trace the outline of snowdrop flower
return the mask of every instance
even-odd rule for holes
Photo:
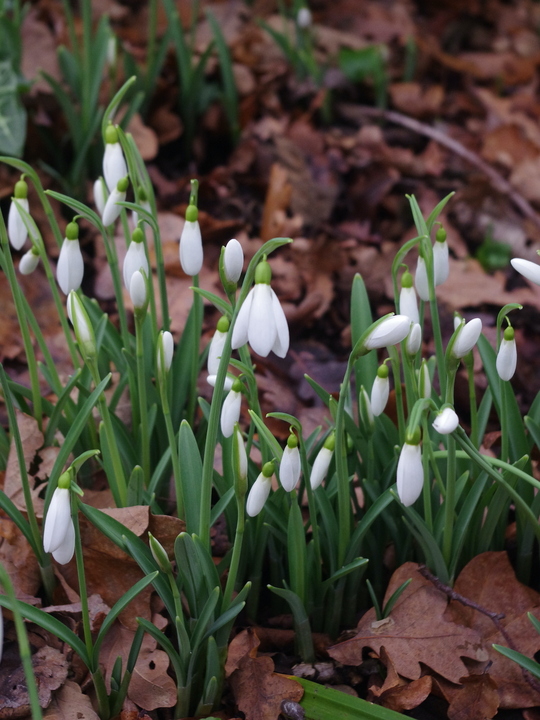
[[[68,316],[73,326],[80,351],[85,361],[93,360],[96,356],[97,350],[95,336],[91,322],[81,300],[75,291],[71,291],[68,296],[67,301],[67,310]]]
[[[94,203],[99,213],[102,217],[107,199],[108,194],[106,188],[105,180],[101,177],[94,182],[93,191]]]
[[[301,7],[298,11],[296,21],[298,27],[304,30],[311,26],[312,22],[312,16],[311,12],[308,7]]]
[[[19,209],[18,205],[28,212],[29,210],[29,205],[27,197],[28,191],[28,186],[23,177],[15,184],[14,191],[14,195],[10,205],[8,216],[8,225],[7,229],[9,241],[14,249],[20,250],[26,241],[27,235],[27,229]]]
[[[224,382],[224,391],[229,392],[233,386],[236,378],[230,375],[227,375]],[[212,375],[208,375],[207,382],[210,386],[215,387],[217,379],[217,374]]]
[[[422,342],[422,332],[421,327],[419,323],[414,323],[411,327],[410,331],[407,337],[406,344],[406,351],[409,356],[415,356],[418,352],[421,346]]]
[[[129,292],[131,300],[136,311],[145,311],[146,309],[148,298],[146,276],[140,270],[136,270],[132,275],[129,287]]]
[[[289,345],[289,331],[285,315],[277,297],[270,285],[271,275],[271,267],[264,257],[257,267],[255,273],[255,284],[244,301],[237,316],[232,335],[232,349],[237,349],[248,342],[256,353],[265,357],[272,351],[281,358],[285,358]]]
[[[209,348],[207,364],[208,374],[214,377],[218,373],[221,357],[225,344],[230,323],[226,316],[222,316],[218,322],[216,328],[216,330],[210,344]]]
[[[504,332],[497,356],[496,363],[496,367],[499,377],[505,381],[509,381],[513,376],[515,372],[517,363],[517,351],[513,327],[507,327]]]
[[[23,275],[28,275],[34,272],[38,265],[40,259],[38,251],[33,247],[23,255],[20,260],[19,265],[19,272]]]
[[[162,331],[158,337],[156,357],[156,365],[158,370],[158,374],[165,375],[170,369],[172,362],[174,350],[174,340],[172,334],[168,331]]]
[[[235,481],[235,488],[237,496],[243,497],[247,490],[248,460],[243,437],[239,426],[237,422],[234,432],[235,443],[233,446],[233,461],[235,465],[236,474]]]
[[[376,324],[374,328],[364,343],[365,350],[372,350],[397,344],[406,338],[410,329],[411,322],[408,316],[401,314],[399,315],[393,315]]]
[[[399,458],[397,468],[397,489],[398,495],[403,505],[408,506],[412,505],[418,498],[422,492],[424,480],[424,474],[422,462],[421,448],[419,442],[406,441],[403,446]]]
[[[243,269],[244,259],[244,255],[242,247],[238,240],[232,238],[225,247],[223,258],[223,265],[225,277],[229,283],[237,284]]]
[[[425,399],[431,397],[432,390],[431,381],[429,370],[427,363],[423,358],[419,372],[418,379],[418,387],[419,397]]]
[[[246,504],[246,512],[250,517],[254,517],[260,513],[269,495],[272,485],[272,480],[274,473],[274,466],[273,462],[268,462],[263,467],[261,472],[252,487],[249,493]]]
[[[103,224],[107,227],[113,224],[119,216],[123,208],[119,205],[117,203],[125,201],[129,181],[127,177],[123,177],[117,184],[108,197],[103,211],[102,218]]]
[[[78,239],[79,229],[76,222],[71,222],[66,227],[66,235],[61,248],[58,260],[56,273],[58,283],[63,293],[67,296],[71,291],[75,291],[80,288],[84,274],[84,263]]]
[[[129,291],[132,277],[135,271],[143,271],[148,278],[150,274],[148,261],[146,256],[143,231],[137,227],[133,232],[130,244],[125,257],[123,265],[123,276],[125,288]]]
[[[203,263],[203,252],[202,239],[198,219],[198,210],[195,205],[191,204],[187,207],[184,226],[181,235],[180,240],[179,251],[181,267],[186,275],[194,276],[200,273]]]
[[[233,433],[235,424],[239,422],[242,396],[242,382],[238,379],[235,380],[231,389],[227,395],[222,406],[221,419],[221,429],[224,437],[230,437]]]
[[[413,277],[408,271],[403,274],[401,281],[402,288],[401,289],[399,303],[400,314],[408,316],[413,323],[419,323],[419,316],[416,293],[413,284]]]
[[[313,490],[317,489],[326,477],[334,453],[335,445],[335,437],[333,432],[326,440],[323,446],[316,457],[311,470],[310,479],[310,483]]]
[[[279,476],[281,484],[286,492],[290,492],[295,489],[300,478],[301,468],[301,463],[297,437],[292,432],[288,438],[286,447],[284,449],[279,471]]]
[[[429,300],[429,288],[426,265],[423,257],[419,254],[415,277],[415,285],[418,295],[423,301],[428,302]]]
[[[455,411],[450,407],[445,407],[437,416],[435,420],[432,424],[433,428],[440,434],[444,435],[452,433],[459,425],[459,418]]]
[[[70,494],[71,478],[69,470],[60,477],[47,511],[45,519],[43,535],[43,547],[45,552],[50,552],[59,564],[67,564],[73,556],[75,547],[75,535],[71,512]]]
[[[510,261],[513,268],[527,279],[535,284],[540,285],[540,266],[532,261],[518,258],[515,258]]]
[[[434,284],[437,286],[443,284],[447,279],[449,275],[449,252],[448,245],[446,240],[447,236],[446,231],[441,226],[436,233],[436,239],[433,250]]]
[[[109,192],[112,194],[117,187],[118,182],[128,175],[128,169],[123,154],[122,148],[118,140],[118,132],[111,122],[108,126],[105,133],[105,148],[103,160],[103,176]]]
[[[390,388],[389,377],[389,369],[385,363],[378,368],[376,377],[371,390],[371,409],[374,416],[377,417],[381,415],[384,411],[388,401]]]
[[[469,353],[477,342],[482,330],[482,321],[478,318],[474,318],[465,324],[459,331],[452,348],[452,353],[454,357],[459,359],[462,358]]]

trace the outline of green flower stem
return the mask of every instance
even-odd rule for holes
[[[338,522],[339,526],[338,549],[338,567],[343,566],[350,537],[351,514],[349,481],[346,450],[346,436],[344,424],[345,405],[349,392],[350,379],[353,368],[350,356],[344,378],[341,386],[335,420],[335,459],[337,479],[338,501]]]
[[[120,324],[121,335],[124,346],[127,350],[130,346],[130,334],[128,329],[126,312],[123,298],[122,283],[119,270],[118,257],[113,235],[111,230],[102,226],[103,236],[107,259],[110,269],[112,277]]]
[[[156,261],[156,269],[159,289],[161,310],[161,319],[163,330],[170,330],[170,321],[166,283],[165,267],[161,237],[159,233],[159,227],[158,232],[154,232],[154,246]]]
[[[453,538],[453,533],[455,518],[455,495],[456,473],[456,448],[454,436],[451,434],[447,436],[447,459],[446,482],[446,494],[444,502],[444,514],[445,520],[443,534],[443,555],[447,567],[450,567],[451,561]],[[454,399],[454,386],[457,369],[457,363],[454,368],[450,368],[447,374],[440,372],[440,377],[446,376],[446,402],[453,405]]]
[[[465,359],[465,364],[467,369],[468,379],[468,387],[470,414],[470,427],[471,425],[470,437],[472,442],[475,447],[479,447],[478,411],[474,378],[474,358],[471,352]],[[501,436],[504,438],[504,431]],[[501,418],[501,427],[503,422]],[[503,397],[503,403],[505,402]]]
[[[139,313],[136,309],[135,314],[136,348],[136,356],[137,372],[140,431],[139,440],[141,448],[142,460],[142,465],[145,487],[147,487],[150,480],[150,437],[148,421],[145,366],[144,359],[143,334],[143,327],[146,314]]]
[[[4,224],[3,219],[0,228],[0,242],[2,249],[0,260],[3,269],[7,276],[14,301],[17,317],[21,332],[29,371],[33,402],[33,411],[40,430],[43,428],[43,419],[42,400],[39,381],[37,361],[31,339],[28,325],[26,321],[26,313],[24,303],[22,297],[22,291],[17,281]]]
[[[74,492],[70,492],[71,498],[71,512],[75,535],[75,556],[80,597],[84,639],[89,659],[93,657],[94,646],[92,638],[92,634],[84,565],[83,551],[80,534],[79,519],[79,501],[78,497]],[[98,703],[100,718],[106,720],[110,717],[109,710],[109,701],[103,676],[99,666],[97,667],[89,667],[92,677]]]
[[[499,419],[501,427],[501,460],[507,462],[509,459],[509,443],[508,420],[508,406],[506,389],[507,382],[499,378],[499,382],[501,403],[501,412],[499,416]]]
[[[10,577],[2,564],[0,562],[0,582],[3,587],[5,593],[11,602],[12,612],[16,630],[20,656],[26,680],[26,684],[29,697],[32,720],[42,720],[43,717],[39,697],[36,680],[31,657],[31,650],[25,624],[19,608],[18,603]]]
[[[317,520],[317,506],[314,492],[309,481],[310,474],[309,467],[305,445],[302,436],[299,434],[299,449],[305,489],[307,496],[309,513],[313,539],[315,556],[314,568],[315,572],[315,602],[317,603],[322,582],[322,558],[319,528]],[[322,607],[319,600],[319,612],[322,612]],[[317,607],[315,607],[313,612],[317,613]]]
[[[401,380],[401,375],[398,349],[394,346],[389,346],[388,350],[391,362],[394,383],[394,387],[396,403],[396,408],[398,420],[398,427],[400,444],[403,444],[405,440],[405,421],[403,401],[403,394]]]
[[[430,459],[430,453],[427,449],[427,446],[431,447],[431,443],[429,439],[429,430],[426,416],[423,413],[422,420],[422,435],[424,439],[424,450],[422,454],[422,460],[424,472],[423,494],[424,518],[426,525],[430,533],[433,534],[432,502],[431,501],[431,484],[429,480],[430,475],[429,471]]]
[[[221,607],[221,614],[223,614],[230,606],[238,574],[240,563],[244,535],[245,525],[245,496],[237,497],[237,523],[232,555],[228,573],[226,585],[223,595]]]
[[[127,503],[127,486],[123,467],[116,441],[108,406],[103,393],[98,397],[98,403],[100,414],[102,418],[114,470],[114,477],[108,479],[113,496],[118,507],[126,507]],[[101,380],[96,359],[89,366],[93,381],[97,388]]]
[[[162,410],[165,422],[168,441],[171,452],[171,458],[173,470],[177,508],[177,516],[181,519],[185,520],[185,507],[178,451],[178,443],[177,438],[174,432],[168,397],[168,389],[166,386],[161,393]]]
[[[192,343],[192,356],[191,373],[190,392],[188,401],[187,416],[188,422],[193,425],[194,418],[197,399],[197,380],[199,372],[199,359],[200,341],[202,332],[203,310],[203,301],[199,293],[194,290],[193,297],[193,303],[194,317]],[[197,275],[193,277],[193,288],[199,288],[199,277]]]

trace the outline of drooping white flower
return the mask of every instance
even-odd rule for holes
[[[452,433],[459,425],[459,418],[455,411],[450,407],[446,407],[439,413],[432,424],[433,428],[439,433],[444,435]]]
[[[509,381],[513,376],[515,372],[517,364],[517,350],[513,328],[507,327],[504,332],[503,338],[500,345],[496,361],[496,367],[499,377],[505,381]]]
[[[141,208],[150,214],[152,213],[152,208],[150,202],[148,201],[145,189],[141,186],[138,190],[137,202]],[[133,227],[137,227],[139,220],[139,214],[133,209],[131,216]],[[145,221],[143,217],[143,222]]]
[[[159,373],[167,373],[171,367],[174,350],[174,340],[172,334],[168,331],[162,331],[158,339],[157,348],[156,363]]]
[[[116,188],[119,181],[128,175],[128,171],[121,146],[118,140],[118,132],[111,123],[107,128],[105,134],[105,147],[103,161],[103,176],[110,193]]]
[[[118,203],[125,201],[129,182],[127,177],[123,177],[111,191],[104,208],[102,216],[102,220],[105,227],[107,227],[113,224],[119,216],[123,208]]]
[[[201,233],[198,221],[198,211],[195,205],[190,204],[186,211],[186,217],[183,229],[180,237],[179,252],[181,266],[183,270],[187,275],[194,276],[200,273],[203,263],[203,249]]]
[[[429,300],[429,288],[426,265],[423,257],[419,255],[417,263],[415,278],[415,285],[418,295],[423,301],[428,302]]]
[[[81,300],[75,291],[71,291],[68,296],[66,305],[68,317],[73,325],[79,348],[85,360],[94,358],[97,351],[95,336],[91,322]]]
[[[419,315],[416,292],[414,288],[412,275],[408,272],[405,272],[402,277],[401,280],[402,287],[400,293],[399,306],[400,314],[408,316],[413,323],[419,323]]]
[[[268,478],[264,473],[266,465],[271,465],[273,469],[273,463],[267,463],[251,488],[246,503],[246,511],[249,517],[253,517],[257,516],[263,508],[270,493],[272,485],[273,470]]]
[[[104,211],[108,195],[104,179],[100,177],[94,183],[93,187],[93,191],[94,203],[101,217]]]
[[[376,377],[371,390],[371,409],[374,416],[377,417],[381,415],[384,411],[388,401],[390,389],[389,376],[389,371],[387,365],[381,365],[378,369]]]
[[[288,439],[286,447],[284,449],[279,470],[279,478],[282,486],[286,492],[290,492],[295,489],[300,478],[301,470],[301,461],[298,446],[298,440],[294,434],[291,434]]]
[[[237,471],[240,480],[244,482],[247,478],[248,470],[248,460],[244,440],[239,425],[236,424],[234,433],[236,442],[238,463]]]
[[[280,357],[285,358],[289,345],[289,331],[286,318],[277,296],[270,285],[271,269],[267,261],[263,260],[257,267],[255,275],[255,284],[244,301],[237,316],[232,335],[232,349],[237,349],[248,342],[256,353],[266,358],[271,350]]]
[[[323,446],[318,453],[312,467],[310,477],[310,483],[313,490],[317,489],[321,484],[327,475],[330,464],[333,457],[335,446],[335,438],[332,433],[326,440]]]
[[[368,350],[372,350],[397,344],[406,338],[410,329],[411,322],[408,316],[400,314],[388,317],[377,325],[369,335],[363,346]]]
[[[125,288],[129,291],[133,272],[142,270],[148,278],[150,275],[148,261],[146,255],[144,243],[144,234],[140,228],[136,228],[132,234],[132,239],[125,256],[123,267],[123,276]]]
[[[129,289],[129,294],[135,310],[140,310],[146,307],[148,298],[147,295],[147,284],[145,276],[141,271],[137,270],[132,274]]]
[[[410,331],[407,337],[406,344],[406,351],[408,355],[412,356],[416,355],[420,348],[422,344],[422,332],[421,327],[419,323],[414,323],[411,327]]]
[[[445,229],[441,227],[437,231],[436,236],[436,240],[433,247],[434,284],[437,286],[443,284],[447,279],[449,275],[449,250],[446,238],[447,237]]]
[[[71,221],[66,228],[66,236],[63,242],[58,259],[56,272],[58,284],[64,294],[68,295],[71,291],[75,291],[80,288],[84,274],[84,263],[78,238],[79,229],[77,223]]]
[[[240,380],[236,380],[226,397],[223,403],[221,415],[221,430],[224,437],[230,437],[233,433],[235,425],[239,420],[241,407],[242,394],[241,390],[242,384]]]
[[[217,324],[216,330],[210,344],[208,354],[207,367],[209,375],[217,375],[219,368],[221,356],[226,342],[229,325],[229,321],[226,316],[222,316]]]
[[[59,564],[67,564],[74,555],[75,537],[71,513],[69,484],[67,488],[61,486],[66,473],[60,478],[58,487],[54,491],[45,519],[43,535],[43,547],[45,552],[51,552]]]
[[[235,377],[231,376],[232,375],[227,375],[225,379],[223,387],[226,392],[230,391],[235,381]],[[212,375],[208,375],[207,382],[210,386],[215,387],[217,379],[217,374]]]
[[[225,247],[224,255],[223,259],[225,276],[228,281],[232,283],[237,283],[242,273],[244,261],[244,255],[242,247],[238,240],[232,238]]]
[[[515,258],[510,261],[513,268],[527,279],[540,286],[540,267],[538,264],[528,260],[517,258]]]
[[[28,275],[34,272],[38,265],[40,259],[39,255],[35,249],[32,248],[24,254],[21,258],[19,264],[19,272],[23,275]]]
[[[9,240],[13,248],[17,250],[21,249],[25,242],[27,237],[27,229],[19,209],[18,204],[27,212],[29,211],[29,203],[27,198],[28,188],[27,183],[21,178],[15,185],[13,198],[11,202],[8,214],[8,222],[7,231]]]
[[[405,442],[402,448],[399,458],[397,468],[397,491],[400,499],[404,506],[411,506],[418,498],[422,492],[424,480],[424,473],[422,464],[421,445]]]
[[[457,358],[462,358],[471,351],[478,340],[482,330],[482,322],[480,318],[473,318],[462,327],[454,343],[452,350],[452,354]]]
[[[296,19],[296,22],[299,28],[306,29],[311,26],[312,22],[312,16],[311,12],[308,7],[301,7],[298,11]]]

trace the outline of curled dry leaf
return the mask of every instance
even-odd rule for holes
[[[44,720],[73,720],[74,717],[78,720],[99,720],[98,714],[94,711],[90,699],[87,695],[83,694],[78,684],[68,680],[64,684],[60,691],[56,693],[50,705],[44,714]]]
[[[446,620],[443,616],[447,606],[447,599],[444,594],[418,576],[416,563],[406,563],[394,573],[385,596],[385,603],[397,588],[407,579],[412,578],[412,582],[401,595],[390,616],[384,623],[377,623],[374,609],[369,610],[362,618],[357,628],[357,636],[328,649],[331,658],[348,665],[361,665],[363,648],[369,647],[380,655],[384,647],[398,674],[412,680],[420,678],[422,673],[420,662],[452,682],[458,683],[461,677],[467,674],[467,669],[463,661],[464,657],[477,661],[483,661],[487,659],[480,635],[474,630]]]
[[[68,663],[66,657],[59,651],[51,647],[46,646],[39,649],[32,657],[32,663],[37,684],[40,707],[47,708],[51,701],[52,691],[62,686],[66,679],[68,671]],[[23,667],[20,661],[14,666],[9,664],[9,657],[4,659],[2,670],[0,674],[0,718],[15,718],[24,717],[30,713],[29,699]]]

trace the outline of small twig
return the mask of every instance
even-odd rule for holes
[[[505,614],[492,612],[475,602],[461,595],[448,586],[443,583],[426,568],[423,564],[418,567],[418,572],[435,586],[440,591],[446,595],[449,599],[454,600],[483,614],[490,618],[493,622],[497,630],[502,636],[510,649],[519,652],[517,647],[503,625],[501,620],[505,618]],[[540,682],[529,673],[528,671],[521,667],[521,671],[525,680],[535,692],[540,693]]]
[[[419,134],[431,138],[468,162],[485,174],[494,188],[502,194],[508,196],[517,208],[540,229],[540,216],[523,196],[513,188],[511,184],[496,170],[488,163],[461,143],[433,127],[406,115],[393,111],[358,105],[341,104],[338,109],[345,118],[356,121],[363,117],[375,117],[384,119],[407,128]]]

